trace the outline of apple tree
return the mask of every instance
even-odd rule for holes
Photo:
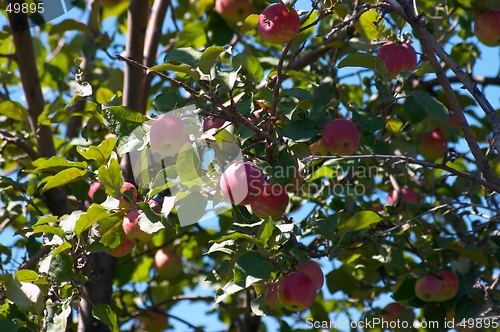
[[[207,312],[189,312],[188,317],[208,315],[210,310],[228,331],[302,330],[323,329],[345,330],[466,331],[498,331],[500,294],[497,288],[500,239],[497,216],[500,188],[500,122],[495,88],[500,84],[498,63],[490,59],[500,45],[500,5],[495,0],[251,0],[112,0],[64,1],[75,7],[58,18],[43,15],[44,1],[7,0],[0,2],[3,17],[0,44],[0,198],[0,331],[161,331],[169,329],[212,331],[209,321],[201,325],[173,313],[180,303],[206,302]],[[477,75],[481,58],[489,63],[489,76]],[[356,326],[332,326],[339,317],[348,317]],[[211,295],[196,293],[203,283]]]

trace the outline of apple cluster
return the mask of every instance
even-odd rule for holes
[[[264,290],[264,303],[270,312],[279,313],[282,308],[292,311],[301,311],[307,309],[314,303],[317,292],[324,286],[324,275],[319,265],[315,262],[310,260],[305,264],[297,266],[295,271],[288,273],[278,282],[269,283]]]

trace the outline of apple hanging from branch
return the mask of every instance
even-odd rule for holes
[[[285,211],[288,205],[289,201],[289,197],[287,191],[285,187],[281,185],[276,183],[266,182],[261,195],[257,199],[251,203],[252,210],[254,214],[261,218],[265,218],[270,217],[273,219],[277,219],[281,217]]]
[[[389,72],[391,78],[395,77],[400,73],[404,71],[412,71],[416,68],[417,62],[417,56],[414,48],[409,44],[397,44],[389,42],[383,45],[379,50],[377,54],[384,62]]]
[[[259,34],[263,40],[272,44],[285,44],[289,42],[299,33],[301,24],[299,15],[294,8],[289,9],[284,3],[270,5],[262,12],[259,17],[258,30]]]
[[[326,149],[332,153],[342,155],[350,155],[354,153],[359,146],[360,138],[359,130],[355,124],[345,119],[340,118],[328,122],[322,131],[322,142]]]
[[[244,21],[253,11],[253,7],[248,0],[215,0],[215,9],[218,14],[227,22],[233,24]]]
[[[225,199],[235,205],[246,205],[251,203],[257,199],[262,193],[264,189],[265,183],[264,175],[258,166],[252,162],[247,161],[243,162],[237,162],[230,165],[222,174],[219,184]]]
[[[280,281],[278,287],[278,297],[280,302],[283,306],[285,308],[292,311],[301,311],[307,309],[314,303],[317,291],[315,283],[310,277],[303,273],[299,272],[291,272],[284,276]]]

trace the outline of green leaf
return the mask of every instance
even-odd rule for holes
[[[116,143],[116,137],[109,137],[101,142],[98,146],[91,146],[88,148],[83,148],[77,145],[77,152],[81,154],[85,159],[90,160],[95,160],[101,164],[105,164],[113,151]]]
[[[199,63],[199,67],[201,71],[205,74],[210,74],[212,68],[215,62],[224,51],[225,53],[225,48],[220,46],[210,46],[203,52],[200,58]]]
[[[62,34],[67,31],[80,31],[89,35],[92,35],[92,32],[88,26],[82,22],[70,19],[67,19],[58,24],[52,26],[49,32],[49,35],[53,35],[55,34],[59,35]]]
[[[40,314],[42,312],[45,305],[44,301],[44,297],[40,289],[37,285],[30,283],[24,282],[20,282],[15,278],[10,277],[12,276],[8,276],[3,280],[6,287],[6,292],[8,299],[18,305],[21,309]]]
[[[207,197],[199,192],[193,189],[188,195],[180,200],[179,206],[177,212],[179,220],[181,227],[193,224],[197,222],[202,218],[205,213],[206,208],[208,201]]]
[[[178,93],[170,92],[166,92],[160,94],[155,97],[153,102],[153,106],[158,113],[166,113],[176,108],[180,107],[184,107],[187,103],[185,99]]]
[[[53,278],[54,282],[59,283],[65,282],[70,280],[75,277],[75,272],[73,268],[73,262],[70,256],[66,253],[62,253],[53,257],[50,263],[49,274]]]
[[[357,31],[364,37],[369,40],[374,40],[382,37],[385,28],[383,24],[383,20],[379,20],[379,12],[375,10],[368,10],[359,17],[359,20],[355,21],[354,25]],[[377,22],[377,25],[374,23]]]
[[[38,273],[32,270],[24,269],[23,270],[17,271],[15,274],[15,278],[20,281],[23,282],[33,282],[37,280],[38,278]]]
[[[98,231],[101,236],[99,242],[107,247],[114,248],[120,244],[124,237],[123,228],[122,226],[123,216],[110,216],[112,217],[105,218],[100,220],[98,226]]]
[[[419,90],[414,90],[410,92],[411,96],[428,112],[436,118],[442,123],[446,125],[448,120],[449,112],[446,106],[437,100],[433,98],[427,93],[423,91]]]
[[[263,79],[264,75],[264,71],[257,57],[244,53],[240,53],[233,57],[232,60],[233,68],[238,68],[240,65],[242,68],[242,72],[248,76],[251,80],[255,82],[259,82]]]
[[[168,52],[164,58],[164,62],[166,63],[179,64],[183,64],[189,67],[194,68],[198,67],[200,60],[202,56],[202,53],[192,48],[179,48]]]
[[[153,234],[164,228],[165,228],[160,219],[162,219],[152,212],[151,213],[145,212],[139,216],[138,221],[139,228],[143,231],[149,234]]]
[[[67,324],[69,315],[70,315],[72,311],[71,306],[67,303],[66,302],[61,305],[61,311],[55,314],[54,316],[53,323],[48,323],[47,330],[47,332],[55,332],[66,331]]]
[[[120,190],[123,183],[122,174],[121,169],[116,159],[111,159],[108,167],[102,165],[98,170],[98,176],[99,180],[105,189],[107,194],[114,197],[119,197],[121,193]]]
[[[21,104],[17,102],[8,101],[4,101],[0,103],[0,114],[4,115],[13,120],[19,121],[23,121],[27,118],[28,112]]]
[[[116,313],[112,310],[110,306],[106,304],[99,304],[94,306],[92,310],[92,314],[95,318],[100,320],[104,323],[110,327],[113,332],[119,332],[119,328]]]
[[[181,150],[178,154],[176,161],[176,170],[179,177],[183,185],[189,188],[196,185],[202,186],[206,183],[202,178],[204,174],[201,168],[201,162],[197,153],[197,150],[193,149],[190,144],[186,144]]]
[[[37,225],[33,226],[32,231],[33,229],[33,234],[53,234],[57,235],[62,239],[64,239],[66,235],[65,231],[60,228],[61,227],[54,226],[47,224],[43,224],[45,225]]]
[[[59,245],[53,253],[53,256],[55,256],[63,252],[72,248],[72,247],[71,243],[68,242],[64,242],[60,245]]]
[[[108,113],[112,115],[116,119],[122,121],[126,121],[138,124],[142,124],[144,122],[148,119],[142,114],[133,110],[126,106],[103,106],[103,111]]]
[[[271,267],[261,254],[257,252],[247,252],[238,259],[235,264],[234,269],[234,278],[235,284],[245,280],[249,276],[260,279],[267,280],[271,277]]]
[[[391,118],[387,120],[385,128],[387,129],[397,136],[399,136],[403,123],[402,121],[397,118]]]
[[[359,281],[351,275],[343,265],[338,269],[336,269],[327,274],[326,279],[326,283],[330,294],[334,295],[337,291],[341,291],[348,295],[348,296],[352,296],[360,287]]]
[[[386,121],[379,117],[374,116],[365,111],[359,110],[353,111],[353,122],[360,126],[362,130],[369,132],[374,132],[385,127],[386,125]]]
[[[100,205],[96,204],[92,204],[88,210],[84,214],[80,216],[76,222],[75,229],[75,234],[79,237],[82,233],[84,231],[89,228],[98,221],[105,218],[109,217],[108,212]]]
[[[376,213],[372,211],[358,211],[355,215],[351,217],[346,221],[344,225],[339,225],[338,235],[341,236],[349,232],[355,231],[367,228],[373,224],[377,223],[383,219]]]
[[[76,168],[87,169],[88,165],[86,162],[73,162],[69,161],[64,158],[58,156],[54,156],[48,159],[40,158],[33,162],[33,164],[36,168],[33,172],[37,173],[44,172],[58,172],[64,169],[71,168]]]
[[[244,21],[240,31],[243,34],[252,30],[258,25],[259,19],[259,15],[257,14],[251,14]]]
[[[164,71],[168,71],[168,70],[177,72],[184,73],[192,78],[196,81],[200,81],[200,73],[195,70],[191,67],[187,65],[176,65],[168,63],[164,63],[166,64],[162,64],[149,68],[147,72],[148,74],[154,71],[159,72]]]
[[[365,53],[358,52],[349,54],[343,59],[338,63],[338,68],[351,67],[361,67],[371,69],[377,72],[387,81],[389,80],[390,76],[388,71],[386,65],[381,58]]]
[[[87,178],[87,170],[83,170],[76,168],[70,168],[61,171],[55,175],[51,177],[49,181],[45,185],[42,190],[42,193],[53,188],[63,186],[76,181],[82,180]]]

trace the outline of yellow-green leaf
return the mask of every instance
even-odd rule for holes
[[[58,187],[63,186],[72,182],[78,181],[86,178],[87,170],[83,170],[76,168],[69,168],[61,171],[52,177],[50,179],[45,185],[42,190],[42,193],[50,189]]]

